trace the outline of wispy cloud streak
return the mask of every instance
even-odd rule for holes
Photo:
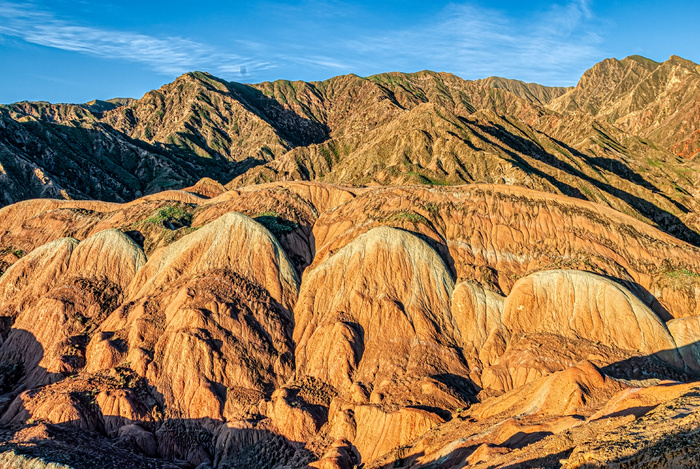
[[[30,4],[0,3],[0,36],[16,38],[33,44],[105,58],[124,60],[144,64],[157,72],[165,74],[178,74],[198,69],[215,72],[219,71],[243,77],[247,74],[255,74],[272,67],[271,63],[251,57],[246,57],[221,51],[206,44],[177,36],[165,37],[157,37],[133,32],[103,29],[78,25],[55,17],[50,12],[37,10]]]
[[[271,39],[263,27],[252,36],[232,40],[233,53],[200,41],[178,36],[162,37],[135,32],[105,29],[69,21],[31,4],[0,0],[0,38],[14,38],[34,44],[98,57],[123,60],[143,64],[157,72],[170,75],[199,69],[242,81],[283,78],[320,79],[343,73],[369,74],[392,70],[409,71],[428,69],[451,72],[466,78],[476,78],[498,75],[555,85],[572,85],[584,70],[601,58],[602,39],[597,32],[597,20],[587,0],[561,0],[538,14],[530,13],[527,18],[518,18],[506,11],[483,8],[468,2],[453,3],[418,22],[404,28],[389,28],[370,11],[341,0],[306,0],[297,5],[272,8],[266,24],[272,28],[283,25],[292,32],[283,38]]]
[[[596,33],[595,20],[586,0],[578,0],[554,6],[536,17],[525,20],[509,17],[498,11],[481,8],[468,4],[451,4],[440,15],[410,29],[385,32],[377,36],[349,40],[348,49],[356,51],[358,58],[368,62],[384,63],[399,68],[422,62],[426,68],[446,70],[466,77],[482,77],[490,75],[499,75],[545,82],[549,84],[573,84],[582,71],[600,58],[601,37]]]

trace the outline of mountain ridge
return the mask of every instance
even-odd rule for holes
[[[119,99],[75,106],[22,102],[0,107],[7,117],[31,131],[15,130],[31,146],[7,141],[0,164],[15,169],[5,175],[4,204],[36,196],[88,198],[123,201],[168,188],[188,187],[207,176],[231,188],[254,183],[293,179],[357,185],[388,184],[454,184],[499,182],[570,195],[599,202],[668,229],[676,235],[697,244],[700,230],[696,193],[698,160],[696,122],[700,122],[700,109],[694,96],[700,95],[700,75],[695,64],[673,56],[663,63],[632,55],[622,60],[606,59],[586,72],[574,88],[549,87],[496,77],[470,81],[445,72],[385,73],[362,78],[352,73],[317,82],[279,80],[251,85],[229,82],[203,72],[190,72],[137,100]],[[149,159],[145,166],[167,168],[166,173],[147,185],[128,181],[135,165],[123,156],[123,148]],[[90,167],[92,182],[81,186],[73,181],[80,166]],[[78,156],[87,152],[104,161],[95,165]],[[154,179],[144,167],[140,179]],[[76,170],[62,169],[62,160]],[[114,167],[108,175],[99,166]],[[65,135],[77,134],[79,144]]]
[[[438,72],[345,75],[318,82],[278,81],[251,85],[229,82],[203,72],[188,73],[137,100],[119,99],[74,105],[22,102],[0,107],[0,257],[0,467],[227,469],[256,467],[302,469],[403,468],[624,467],[690,467],[700,460],[700,162],[694,150],[700,67],[674,56],[663,64],[632,56],[602,61],[586,72],[575,87],[553,88],[495,77],[473,81]]]

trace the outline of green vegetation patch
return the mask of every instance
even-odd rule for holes
[[[437,186],[447,186],[451,184],[447,180],[430,177],[420,173],[414,171],[406,172],[407,175],[417,179],[419,184]]]
[[[680,278],[687,277],[700,279],[700,273],[697,273],[684,268],[680,268],[682,269],[673,270],[665,272],[666,275],[672,278]]]
[[[277,237],[289,233],[298,228],[299,225],[297,223],[279,216],[275,211],[264,211],[252,217],[261,224]]]
[[[189,227],[192,221],[193,215],[182,207],[175,205],[162,208],[156,212],[150,217],[142,222],[140,223],[164,226],[171,230],[176,230],[182,227]]]
[[[0,251],[0,256],[3,256],[8,254],[12,254],[18,258],[20,258],[24,256],[24,254],[23,250],[12,246],[8,246]]]
[[[393,213],[379,221],[383,222],[400,221],[405,221],[413,223],[421,223],[426,225],[430,225],[430,221],[422,215],[415,212],[409,211],[402,211]]]

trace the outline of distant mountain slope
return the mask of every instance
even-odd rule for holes
[[[663,145],[680,156],[693,158],[700,154],[700,65],[673,55],[667,62],[660,63],[638,56],[631,56],[622,60],[608,59],[596,65],[585,73],[576,88],[550,102],[548,107],[559,112],[582,110],[616,125],[626,132],[653,140],[657,144]]]
[[[329,139],[321,144],[295,148],[281,157],[248,171],[232,181],[228,187],[283,180],[313,180],[352,185],[395,184],[449,185],[480,182],[513,184],[596,201],[659,226],[684,240],[699,243],[696,163],[682,160],[662,146],[624,131],[606,120],[595,117],[601,99],[592,93],[584,113],[580,109],[556,111],[543,106],[543,102],[556,103],[573,93],[572,89],[550,88],[497,78],[470,82],[445,73],[421,72],[414,74],[386,73],[365,79],[351,75],[316,83],[273,82],[257,85],[263,92],[298,113],[327,124],[330,129]],[[605,96],[623,79],[617,77],[599,87],[598,94]],[[646,70],[641,64],[633,81],[643,78]]]
[[[226,169],[215,161],[201,158],[184,158],[172,152],[167,152],[141,141],[132,139],[99,121],[89,112],[77,106],[45,106],[38,110],[42,115],[38,120],[34,114],[21,114],[15,110],[0,109],[0,203],[7,204],[30,198],[44,197],[59,198],[93,198],[111,201],[124,201],[173,186],[182,187],[186,182],[195,181],[205,174],[221,175]]]
[[[482,84],[489,88],[495,88],[507,90],[519,97],[541,104],[545,104],[562,95],[571,90],[571,87],[548,87],[533,83],[527,83],[517,80],[498,77],[491,77],[475,81]]]
[[[295,147],[321,141],[326,138],[326,128],[321,124],[307,119],[286,109],[278,102],[265,97],[252,86],[230,83],[201,72],[193,72],[181,76],[172,83],[150,92],[131,105],[105,113],[104,122],[133,138],[145,141],[180,154],[195,154],[204,158],[219,159],[228,162],[244,163],[243,168],[271,160]]]
[[[192,185],[202,177],[212,177],[224,182],[258,165],[273,161],[295,149],[309,148],[328,139],[331,127],[348,136],[354,146],[361,144],[364,132],[392,121],[401,105],[390,105],[381,110],[383,101],[400,99],[406,107],[434,99],[466,113],[474,110],[461,89],[468,83],[452,75],[427,72],[408,75],[393,73],[366,79],[351,75],[314,83],[280,81],[252,86],[227,82],[205,73],[193,71],[137,100],[122,98],[78,104],[52,104],[45,102],[21,102],[0,107],[0,119],[2,123],[0,160],[3,185],[0,197],[2,205],[33,197],[92,198],[114,201],[123,201],[168,188]],[[550,93],[546,87],[523,84],[523,89],[534,87],[533,95],[544,96]],[[413,92],[414,83],[421,83],[420,92]],[[471,84],[472,92],[486,86]]]
[[[314,180],[351,185],[400,184],[449,185],[469,183],[503,183],[572,196],[604,204],[652,224],[684,240],[700,244],[698,130],[700,126],[700,72],[697,65],[674,56],[664,64],[634,56],[621,60],[607,59],[586,72],[576,88],[555,88],[496,77],[471,82],[445,72],[385,73],[364,78],[356,75],[339,76],[321,82],[279,81],[250,85],[228,82],[201,72],[188,73],[137,100],[119,99],[75,105],[22,102],[0,108],[4,131],[0,133],[3,186],[1,204],[33,197],[96,198],[119,202],[167,188],[187,187],[206,176],[232,187],[282,180]]]

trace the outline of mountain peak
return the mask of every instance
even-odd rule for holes
[[[504,468],[630,462],[642,468],[672,460],[680,466],[696,466],[700,381],[700,363],[700,158],[700,76],[683,67],[695,64],[673,57],[662,64],[637,56],[595,64],[574,88],[557,88],[498,77],[469,81],[445,72],[387,73],[364,78],[348,74],[319,82],[281,80],[252,85],[226,81],[205,72],[190,72],[136,100],[117,99],[74,105],[24,102],[0,108],[0,206],[0,270],[0,401],[1,467],[51,466],[82,467],[91,459],[106,467],[290,467],[447,467]]]
[[[621,62],[630,61],[650,67],[657,67],[660,63],[648,58],[638,55],[631,55],[622,60]]]

